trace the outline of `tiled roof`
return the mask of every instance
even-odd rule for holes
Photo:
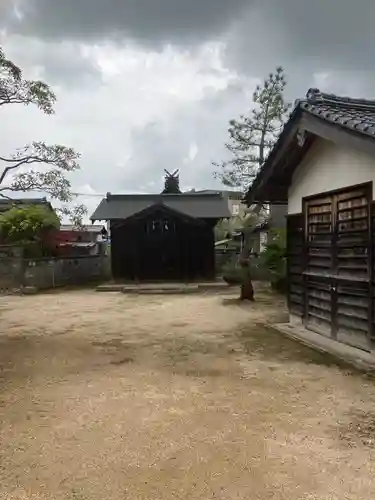
[[[311,140],[306,142],[303,132],[308,131],[310,139],[320,131],[322,137],[330,133],[329,129],[352,134],[342,134],[342,142],[347,143],[352,140],[358,145],[358,139],[363,139],[364,147],[369,148],[372,143],[371,149],[375,152],[375,144],[367,139],[375,139],[375,100],[342,97],[322,92],[318,89],[312,88],[307,91],[306,98],[295,101],[295,106],[277,141],[257,175],[245,196],[248,206],[256,202],[287,202],[287,192],[285,183],[286,175],[289,180],[298,164],[291,157],[291,153],[296,147],[296,140],[301,149],[306,144],[302,154],[306,153],[307,149],[311,144]],[[287,174],[285,167],[282,174],[283,178],[277,177],[281,160],[290,166]],[[300,129],[298,125],[301,118],[305,119]],[[282,180],[284,187],[276,189]]]
[[[60,227],[60,231],[85,231],[93,233],[99,233],[103,230],[103,225],[99,224],[95,225],[96,224],[84,225],[78,229],[77,228],[77,227],[72,224],[61,224]]]
[[[309,89],[305,99],[297,101],[296,105],[303,110],[329,122],[343,127],[349,130],[358,132],[375,138],[375,101],[363,99],[357,99],[346,97],[341,97],[331,94],[324,93],[317,89]]]
[[[8,199],[0,198],[0,213],[4,212],[10,209],[15,205],[27,206],[32,205],[44,205],[53,210],[51,205],[46,198],[20,198]]]
[[[92,216],[89,218],[92,220],[113,220],[126,219],[155,205],[163,205],[173,210],[194,218],[229,218],[230,214],[227,201],[220,193],[198,195],[190,193],[180,193],[182,194],[138,195],[117,195],[107,194],[107,197],[102,200]]]
[[[232,197],[238,197],[243,198],[244,194],[242,191],[238,190],[216,190],[208,189],[196,190],[194,189],[189,191],[186,193],[192,194],[190,193],[199,194],[211,194],[220,193],[225,196]]]

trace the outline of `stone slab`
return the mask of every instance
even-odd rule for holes
[[[108,283],[110,284],[103,284],[99,285],[96,287],[96,291],[101,292],[121,292],[124,287],[124,284],[112,283]]]
[[[113,283],[101,284],[95,289],[100,292],[114,292],[146,294],[175,293],[196,293],[204,291],[219,291],[228,289],[228,285],[223,281],[217,281],[213,282],[189,283],[141,283],[137,284]]]

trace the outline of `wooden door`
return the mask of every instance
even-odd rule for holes
[[[334,242],[334,224],[335,212],[334,199],[332,195],[312,199],[306,202],[305,206],[306,242],[305,269],[304,273],[305,305],[304,320],[306,327],[324,335],[332,336],[332,331],[334,304],[333,284],[332,279],[334,272],[334,259],[332,250]]]
[[[341,341],[368,350],[370,345],[371,315],[371,260],[370,199],[371,193],[367,185],[308,200],[305,205],[306,229],[306,249],[304,278],[305,282],[305,323],[308,328]]]
[[[371,226],[370,201],[372,193],[368,188],[355,188],[349,191],[343,192],[335,196],[337,217],[336,230],[336,242],[334,247],[336,264],[336,279],[334,284],[336,295],[336,303],[334,327],[337,339],[346,343],[368,350],[370,346],[371,326],[371,274]]]

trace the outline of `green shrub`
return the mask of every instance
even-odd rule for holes
[[[268,242],[264,251],[260,255],[260,265],[269,270],[271,277],[271,284],[273,288],[284,293],[286,290],[286,229],[274,229],[269,232],[268,238]]]
[[[230,285],[238,285],[242,283],[243,279],[243,275],[244,271],[239,264],[238,260],[239,260],[237,253],[236,255],[232,256],[231,260],[223,265],[221,272],[223,279]]]
[[[58,229],[60,225],[60,221],[56,213],[43,206],[33,205],[28,206],[15,206],[4,213],[0,215],[0,232],[2,243],[24,246],[27,255],[36,256],[48,254],[48,247],[47,236],[53,229]]]

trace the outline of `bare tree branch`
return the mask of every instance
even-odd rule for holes
[[[78,160],[80,155],[73,150],[74,149],[59,145],[49,146],[42,142],[35,142],[18,150],[10,157],[0,157],[0,161],[8,163],[0,175],[0,187],[9,173],[15,171],[21,167],[26,165],[39,164],[56,167],[46,172],[38,172],[34,170],[30,170],[26,172],[16,173],[12,181],[7,189],[15,191],[34,191],[32,190],[44,191],[54,197],[64,202],[71,198],[70,189],[70,183],[64,178],[64,172],[68,172],[73,171],[79,168]]]
[[[66,174],[79,168],[79,154],[72,149],[61,145],[47,145],[43,142],[34,142],[17,150],[11,156],[0,156],[0,162],[4,167],[0,174],[0,198],[11,199],[5,192],[42,192],[64,203],[70,203],[73,199],[70,181],[66,178]],[[7,59],[0,46],[0,107],[9,104],[35,105],[49,116],[54,113],[53,107],[56,101],[56,96],[47,84],[43,82],[23,79],[21,69],[11,61]],[[85,209],[82,205],[68,210],[77,222],[79,217],[83,218]],[[38,171],[29,167],[33,165],[39,165],[44,170]]]
[[[1,191],[0,193],[0,197],[4,199],[6,199],[10,201],[14,201],[13,200],[11,197],[4,195]]]

